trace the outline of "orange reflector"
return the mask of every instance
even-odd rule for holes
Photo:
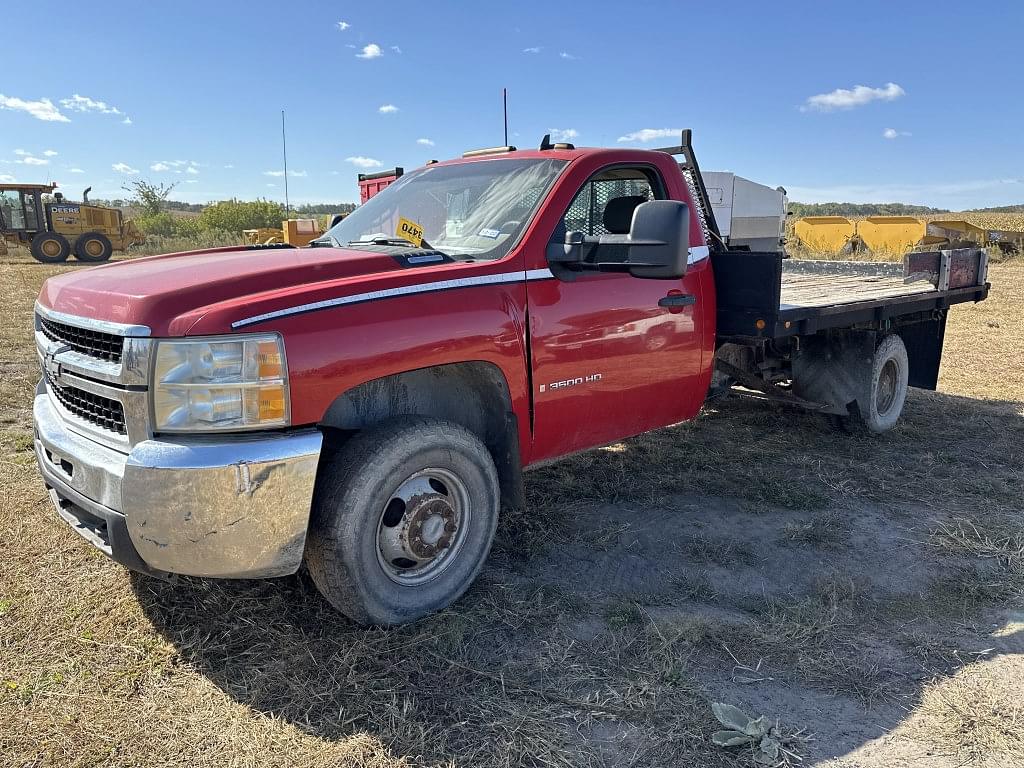
[[[285,391],[283,386],[277,385],[258,388],[258,412],[260,421],[271,421],[280,420],[285,417]]]
[[[258,363],[258,374],[260,379],[275,378],[280,378],[283,374],[283,366],[279,347],[276,342],[269,341],[259,342],[257,355]]]
[[[756,319],[755,325],[758,330],[764,330],[766,326],[766,322],[762,319],[758,319],[757,321]]]

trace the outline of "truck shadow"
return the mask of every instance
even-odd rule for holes
[[[395,759],[462,764],[735,765],[736,757],[712,746],[709,701],[726,701],[816,736],[798,747],[809,765],[846,756],[850,765],[888,766],[927,751],[951,755],[949,765],[985,746],[972,742],[971,729],[1003,725],[1014,700],[970,695],[972,674],[1006,677],[1006,696],[1017,696],[1003,664],[1020,664],[1024,648],[1021,498],[1022,404],[913,391],[903,425],[890,434],[870,438],[836,432],[817,416],[735,399],[712,405],[702,419],[574,457],[528,474],[528,508],[505,514],[489,564],[478,583],[452,609],[404,628],[360,629],[333,611],[302,576],[266,582],[160,581],[134,576],[132,584],[148,617],[181,657],[240,703],[333,741],[370,733]],[[967,724],[959,731],[929,727],[957,711]]]

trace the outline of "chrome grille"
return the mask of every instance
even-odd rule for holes
[[[110,362],[117,363],[121,361],[124,339],[120,336],[110,333],[82,328],[54,321],[38,315],[39,327],[45,336],[52,341],[67,345],[77,352],[92,357]]]
[[[103,429],[122,435],[127,434],[123,404],[118,401],[88,392],[70,385],[64,385],[55,380],[48,371],[44,371],[47,387],[62,407],[75,416]]]

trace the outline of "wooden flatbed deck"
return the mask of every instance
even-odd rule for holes
[[[780,310],[819,307],[856,303],[878,299],[895,298],[931,292],[937,290],[930,282],[924,281],[905,284],[902,272],[898,275],[871,274],[849,275],[826,273],[819,274],[784,271],[781,284]]]

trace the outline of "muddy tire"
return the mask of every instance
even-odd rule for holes
[[[66,261],[71,251],[69,243],[63,235],[53,232],[39,232],[33,237],[30,247],[30,251],[34,259],[42,263],[58,263]]]
[[[98,232],[87,232],[79,237],[75,244],[74,251],[76,259],[83,262],[100,262],[108,260],[112,253],[112,244],[106,236]]]
[[[403,417],[356,434],[338,452],[324,456],[318,475],[306,551],[306,565],[316,587],[334,607],[362,625],[394,625],[406,623],[448,606],[462,595],[479,573],[490,548],[497,523],[500,496],[496,469],[488,450],[475,435],[455,423],[419,417]]]
[[[885,337],[876,348],[872,361],[870,397],[865,407],[858,408],[858,412],[851,418],[849,426],[857,430],[878,434],[892,429],[897,423],[902,413],[907,393],[909,373],[909,362],[906,348],[900,336],[892,334]]]

